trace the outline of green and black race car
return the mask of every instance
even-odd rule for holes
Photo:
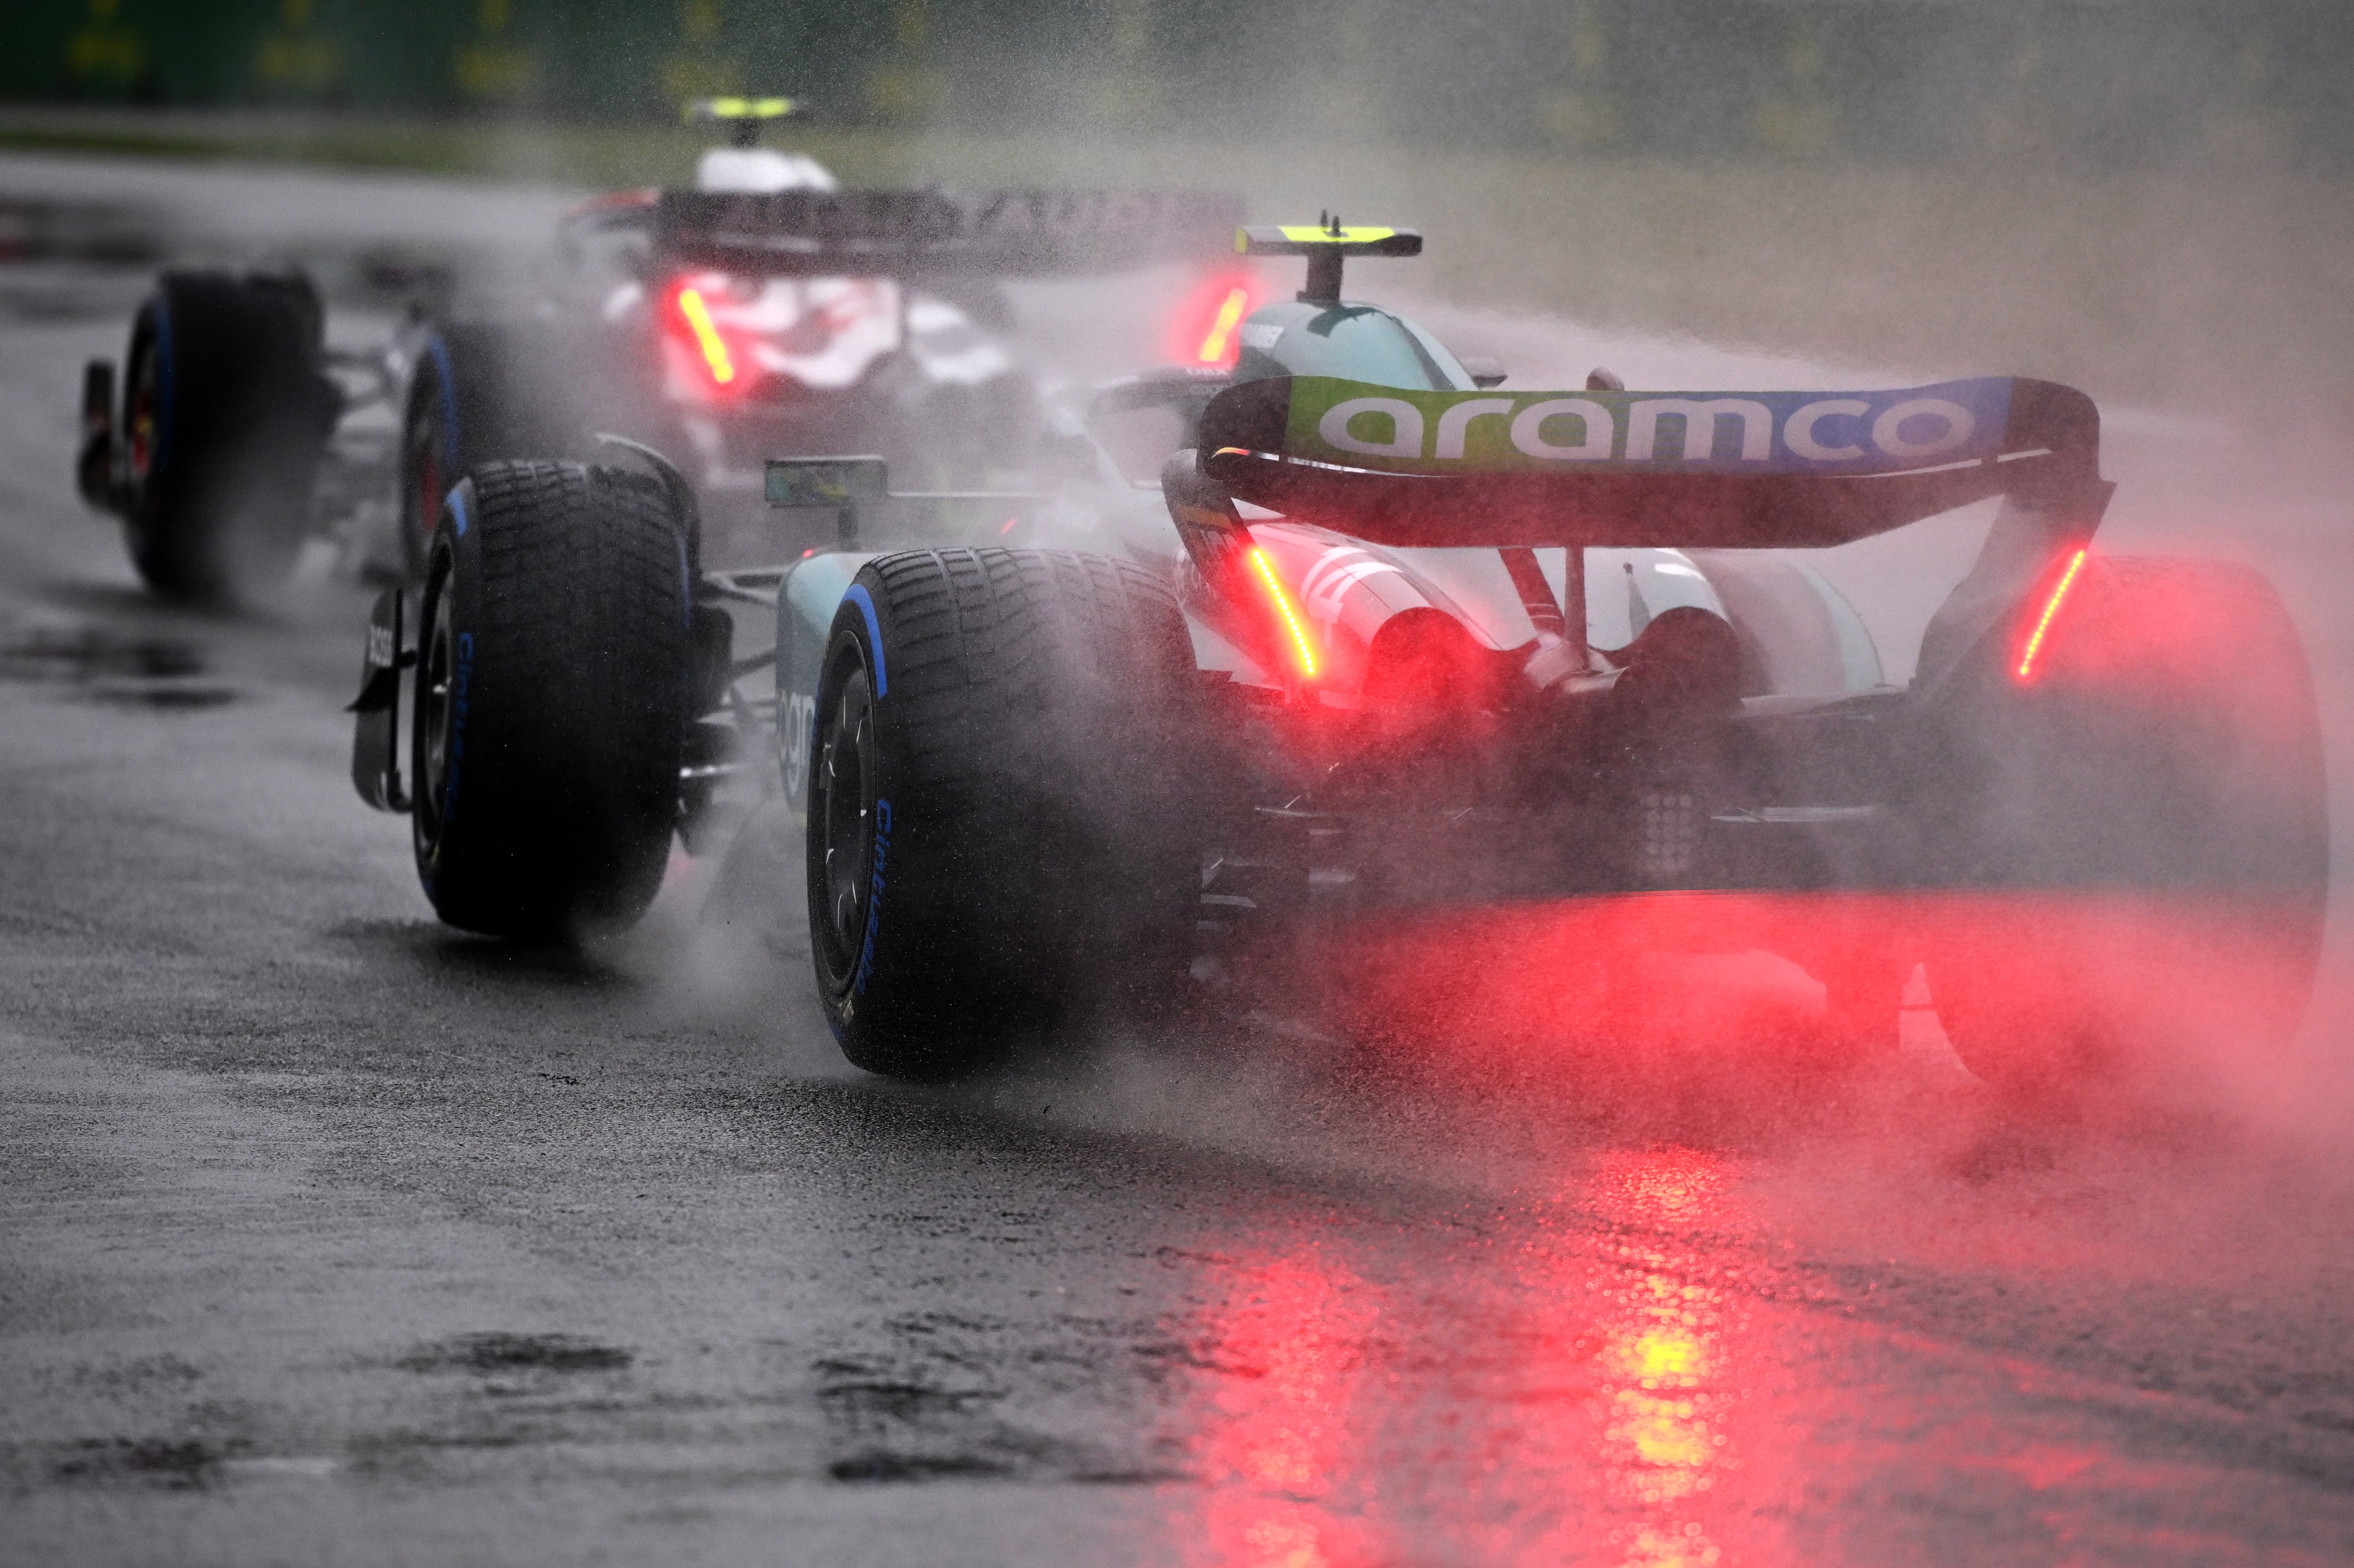
[[[411,646],[405,598],[387,596],[372,637],[355,778],[371,802],[410,813],[424,886],[443,919],[474,931],[537,938],[635,919],[718,772],[764,772],[802,826],[816,999],[851,1061],[885,1074],[954,1074],[1093,1004],[1148,1005],[1268,954],[1343,973],[1399,913],[1504,909],[1511,930],[1564,933],[1426,956],[1382,982],[1474,1021],[1501,964],[1580,974],[1602,935],[1786,952],[1822,982],[1829,1031],[1853,1046],[1893,1045],[1901,987],[1925,963],[1950,1037],[1979,1075],[2021,1094],[2139,1060],[2129,1019],[2216,1005],[2179,987],[2202,965],[2232,964],[2224,1010],[2240,1038],[2279,1038],[2301,1015],[2318,948],[2327,857],[2318,722],[2299,640],[2269,585],[2238,567],[2104,555],[2093,544],[2108,500],[2093,400],[2059,384],[2009,377],[1858,391],[1629,391],[1601,372],[1575,389],[1512,391],[1399,314],[1342,297],[1344,258],[1416,253],[1417,235],[1327,223],[1240,232],[1246,253],[1307,257],[1309,287],[1242,320],[1232,368],[1170,367],[1106,387],[1064,427],[1059,480],[1021,493],[894,493],[875,458],[772,461],[768,498],[828,528],[832,545],[762,572],[701,570],[694,488],[669,465],[493,464],[469,472],[441,505]],[[1928,595],[1903,575],[1913,621],[1876,602],[1852,549],[1959,520],[1980,537],[1958,579]],[[774,654],[735,661],[726,624],[747,606],[777,620]]]

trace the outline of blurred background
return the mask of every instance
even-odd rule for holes
[[[0,93],[12,101],[188,107],[302,106],[410,116],[530,115],[580,125],[665,122],[683,97],[751,90],[807,94],[837,126],[1018,132],[1076,119],[1105,121],[1131,137],[1312,134],[1473,151],[1872,160],[2055,159],[2120,168],[2203,156],[2342,169],[2354,163],[2354,29],[2338,0],[1473,0],[1442,5],[1376,0],[16,0],[0,18]]]
[[[1463,0],[1440,6],[1403,0],[16,0],[0,11],[0,148],[260,158],[468,174],[588,186],[682,179],[701,136],[678,124],[680,100],[726,90],[793,93],[815,111],[788,137],[855,183],[1192,184],[1243,190],[1267,218],[1341,207],[1359,220],[1416,224],[1433,239],[1411,282],[1465,305],[1562,313],[1587,324],[1835,355],[1863,366],[2050,375],[2109,397],[2211,409],[2219,397],[2262,427],[2333,425],[2354,402],[2353,26],[2343,0]]]

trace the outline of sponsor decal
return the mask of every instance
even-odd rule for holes
[[[1979,461],[1998,455],[2007,425],[2011,381],[1984,377],[1911,389],[1870,392],[1577,393],[1416,392],[1329,377],[1301,376],[1292,382],[1286,455],[1348,466],[1405,472],[1678,471],[1748,474],[1890,472]]]
[[[1393,238],[1398,233],[1394,228],[1361,226],[1344,227],[1335,224],[1278,226],[1283,241],[1297,244],[1335,245],[1341,244],[1371,244]]]
[[[785,699],[782,719],[778,727],[788,800],[801,800],[807,789],[807,773],[816,743],[817,704],[813,694],[793,694]]]
[[[468,712],[472,666],[474,657],[474,641],[471,633],[460,633],[456,639],[451,742],[443,781],[441,821],[445,827],[452,820],[459,789]]]
[[[885,874],[890,843],[892,811],[888,800],[878,800],[875,808],[875,826],[869,872],[868,910],[858,966],[853,988],[853,995],[864,995],[873,967],[885,884]]]

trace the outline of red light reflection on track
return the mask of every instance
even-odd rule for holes
[[[1363,1416],[1365,1342],[1377,1330],[1382,1309],[1375,1295],[1342,1266],[1311,1255],[1277,1259],[1249,1277],[1249,1295],[1217,1326],[1214,1353],[1219,1366],[1238,1375],[1220,1392],[1211,1434],[1200,1461],[1204,1478],[1214,1489],[1202,1522],[1213,1562],[1225,1568],[1341,1568],[1376,1556],[1354,1507],[1330,1507],[1333,1493],[1359,1484],[1364,1435],[1352,1428]]]
[[[2104,1460],[2096,1446],[2011,1453],[1999,1428],[1951,1419],[1980,1405],[1883,1381],[1876,1357],[1911,1354],[1883,1342],[1817,1333],[1813,1316],[1753,1289],[1788,1282],[1770,1262],[1790,1241],[1786,1196],[1752,1201],[1746,1160],[1670,1136],[1645,1147],[1592,1148],[1589,1122],[1491,1208],[1484,1197],[1442,1241],[1381,1217],[1295,1219],[1239,1245],[1214,1235],[1184,1253],[1197,1301],[1177,1387],[1199,1489],[1170,1489],[1188,1561],[1204,1568],[1362,1568],[1420,1562],[1638,1568],[1786,1568],[1826,1558],[1822,1497],[1882,1498],[1891,1455],[1935,1427],[1958,1464],[2020,1478],[2021,1508]],[[1684,962],[1726,949],[1789,953],[1842,986],[1876,974],[1899,987],[1917,945],[1998,981],[2013,1023],[2045,1028],[2096,1007],[2128,1018],[2127,1040],[2155,1050],[2197,1036],[2245,1041],[2248,989],[2307,962],[2295,916],[2272,925],[2263,902],[2199,894],[2168,898],[2018,892],[1852,895],[1660,894],[1394,915],[1337,929],[1308,963],[1339,978],[1332,995],[1363,1001],[1350,1026],[1444,1083],[1484,1064],[1507,1067],[1515,1101],[1547,1081],[1582,1115],[1618,1063],[1649,1064],[1638,1086],[1756,1077],[1717,1073],[1708,1053],[1745,1052],[1752,1062],[1806,1054],[1805,981],[1745,1010],[1710,1003]],[[1730,1094],[1787,1117],[1791,1097]],[[1938,1527],[1899,1507],[1896,1532]]]
[[[1600,1446],[1614,1558],[1632,1568],[1706,1568],[1723,1557],[1702,1505],[1741,1456],[1733,1450],[1728,1418],[1737,1396],[1737,1356],[1728,1337],[1722,1291],[1700,1279],[1694,1250],[1671,1239],[1680,1231],[1724,1224],[1731,1201],[1724,1157],[1701,1150],[1670,1149],[1608,1155],[1585,1184],[1587,1200],[1603,1216],[1619,1225],[1631,1276],[1609,1291],[1599,1368],[1609,1403]]]
[[[1551,1219],[1464,1237],[1444,1276],[1382,1277],[1385,1257],[1316,1243],[1273,1256],[1208,1256],[1197,1287],[1219,1300],[1187,1357],[1205,1393],[1194,1469],[1206,1489],[1190,1523],[1190,1561],[1207,1568],[1358,1568],[1407,1561],[1680,1568],[1788,1560],[1777,1513],[1799,1484],[1775,1436],[1789,1386],[1786,1368],[1763,1347],[1709,1266],[1719,1236],[1748,1224],[1726,1157],[1672,1147],[1606,1153],[1538,1205],[1582,1216],[1569,1229]]]

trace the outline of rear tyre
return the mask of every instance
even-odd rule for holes
[[[691,716],[691,583],[683,530],[658,482],[642,474],[567,463],[499,462],[478,469],[450,491],[434,535],[420,610],[419,684],[413,732],[414,840],[420,880],[440,917],[459,928],[517,939],[568,939],[634,923],[660,888],[677,818],[682,741]]]
[[[455,321],[437,326],[419,351],[403,420],[400,482],[400,546],[403,562],[412,578],[422,580],[445,493],[461,474],[481,464],[498,460],[556,460],[571,449],[560,416],[551,407],[555,389],[538,384],[546,368],[502,323]]]
[[[1971,1071],[2009,1097],[2048,1100],[2105,1077],[2130,1082],[2156,1071],[2168,1038],[2205,1037],[2232,1047],[2281,1045],[2299,1025],[2315,981],[2325,912],[2328,851],[2320,723],[2303,646],[2274,589],[2252,570],[2195,559],[2093,557],[2058,616],[2031,684],[1997,673],[1958,705],[1952,762],[1972,811],[1959,826],[1968,880],[2003,892],[1940,923],[1925,951],[1934,1001],[1949,1040]]]
[[[1197,695],[1190,637],[1172,591],[1133,562],[1074,553],[986,549],[909,553],[881,557],[861,569],[832,623],[818,689],[807,838],[807,875],[815,978],[828,1021],[854,1065],[898,1076],[948,1076],[993,1062],[1013,1043],[1102,1005],[1147,1005],[1182,984],[1199,898]]]
[[[167,271],[136,315],[126,361],[122,428],[127,446],[126,537],[133,562],[150,588],[165,598],[218,603],[266,595],[286,577],[311,526],[312,491],[325,441],[340,412],[341,396],[321,371],[322,316],[315,292],[303,276]]]

